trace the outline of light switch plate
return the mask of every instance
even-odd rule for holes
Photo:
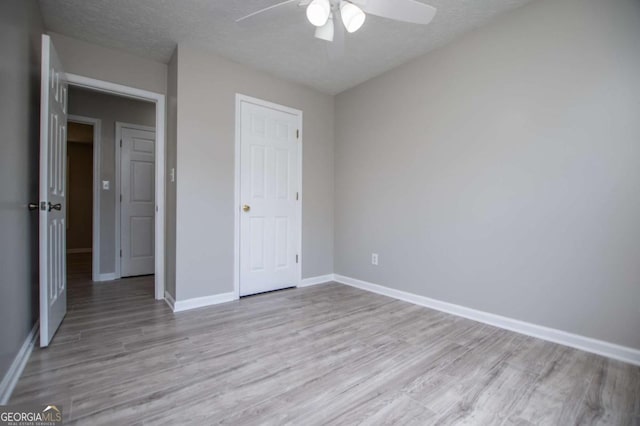
[[[106,180],[103,180],[102,183],[102,189],[105,190],[109,190],[110,188],[110,181]]]

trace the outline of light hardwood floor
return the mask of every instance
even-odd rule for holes
[[[309,425],[331,424],[556,425],[591,424],[640,425],[640,368],[337,284],[282,291],[174,315],[164,303],[153,300],[153,277],[98,284],[90,283],[90,272],[81,259],[70,259],[69,311],[50,348],[35,350],[15,390],[11,403],[37,402],[62,404],[68,424],[190,424],[203,425],[220,423],[233,425],[284,424]]]

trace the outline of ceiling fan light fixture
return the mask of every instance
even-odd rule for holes
[[[340,5],[340,11],[342,20],[344,25],[347,32],[352,33],[356,31],[361,28],[365,21],[366,15],[361,8],[347,1],[342,1]]]
[[[330,15],[325,25],[316,28],[315,35],[316,38],[330,42],[333,42],[334,38],[334,25],[333,14]]]
[[[329,0],[313,0],[308,6],[306,10],[306,14],[308,19],[310,23],[317,27],[323,27],[327,22],[331,13],[331,6]]]

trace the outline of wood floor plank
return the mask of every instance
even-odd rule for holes
[[[599,425],[610,424],[629,424],[640,418],[637,408],[640,403],[640,369],[614,360],[600,359],[598,363],[599,371],[591,382],[578,414],[578,423]]]
[[[90,282],[90,255],[73,255],[69,264],[68,313],[49,348],[35,349],[12,396],[11,403],[61,403],[67,424],[111,425],[208,424],[257,425],[391,424],[548,425],[594,424],[640,425],[640,368],[335,283],[263,294],[220,305],[174,314],[165,303],[153,300],[153,277],[142,277],[99,284]]]
[[[432,424],[436,417],[436,414],[430,411],[401,392],[389,395],[381,396],[370,404],[371,409],[379,408],[374,413],[359,423],[363,425],[396,425],[400,424],[405,425],[421,425]],[[359,412],[354,410],[356,414]]]

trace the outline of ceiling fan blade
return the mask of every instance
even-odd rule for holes
[[[245,16],[241,17],[234,22],[238,23],[251,18],[262,13],[267,12],[274,9],[291,3],[298,2],[300,1],[298,0],[286,0],[271,6],[262,9]]]
[[[366,13],[394,20],[419,24],[429,24],[435,15],[437,10],[435,7],[413,0],[350,0],[355,4],[363,9]]]

